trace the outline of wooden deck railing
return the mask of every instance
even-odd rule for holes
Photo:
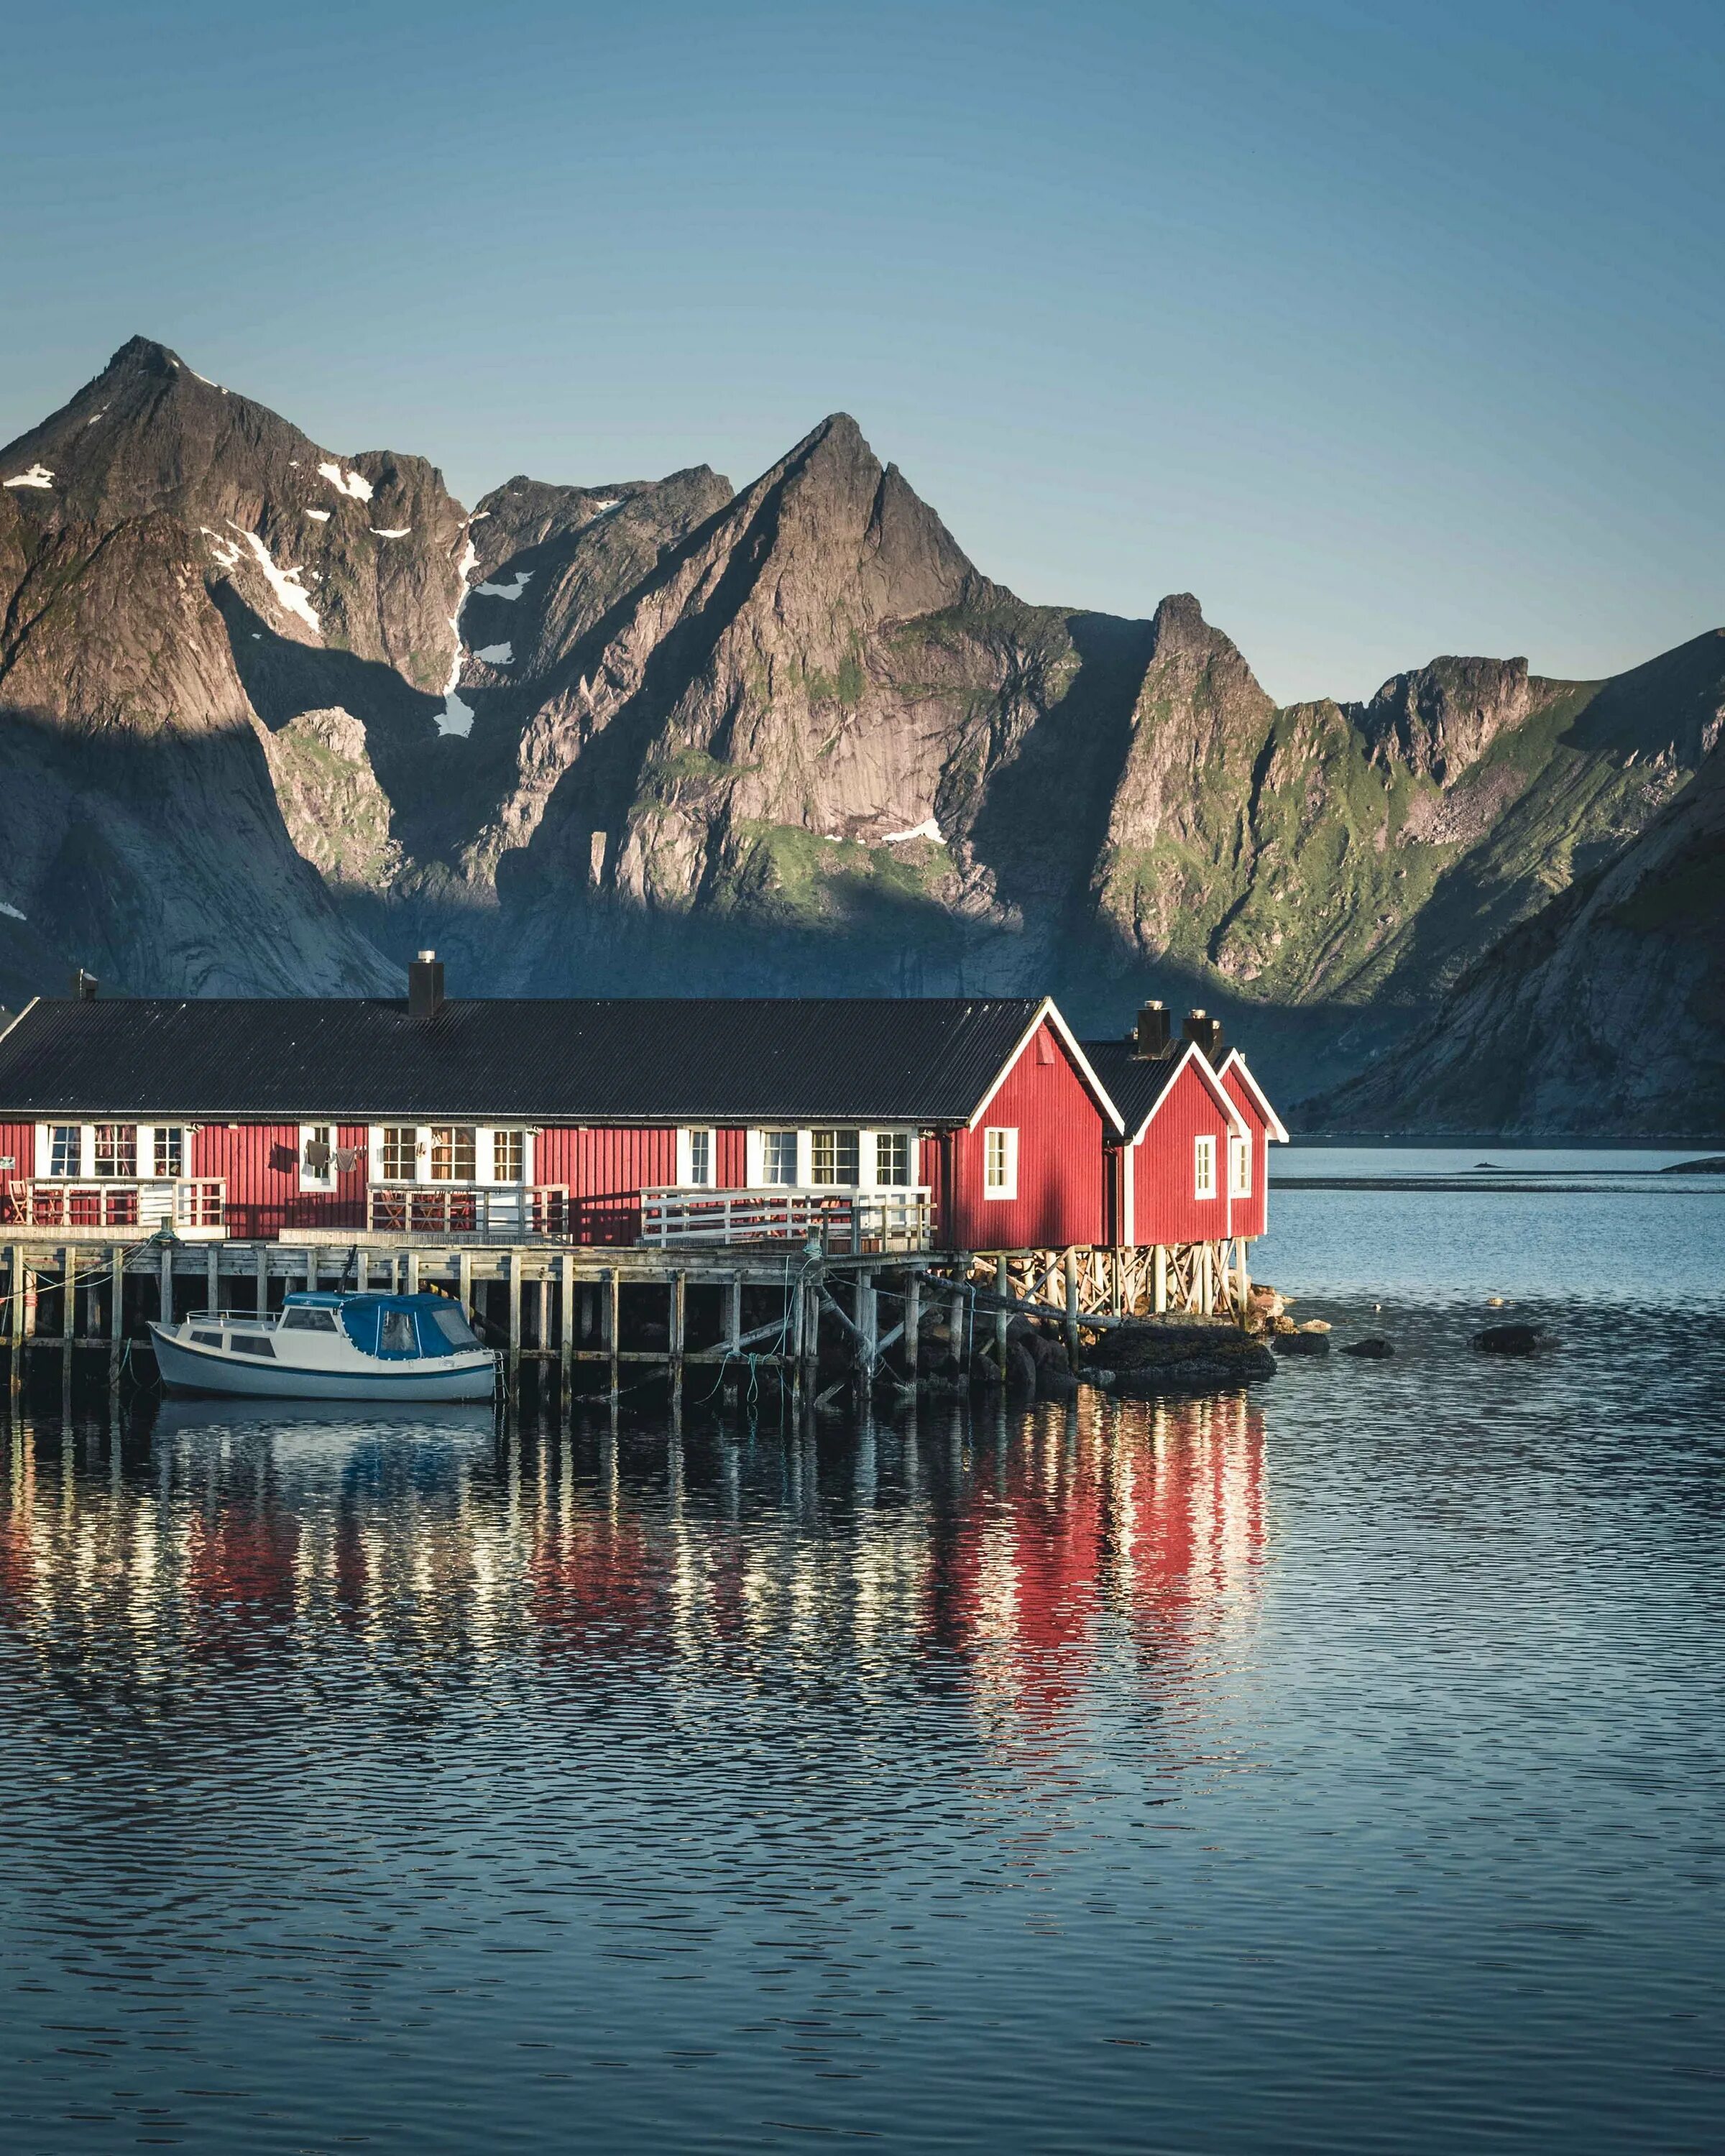
[[[221,1229],[226,1221],[226,1180],[223,1178],[65,1182],[39,1179],[14,1180],[0,1197],[0,1219],[8,1214],[13,1224],[33,1229],[114,1230],[135,1229],[146,1235],[167,1224],[178,1229]]]
[[[921,1251],[929,1246],[932,1214],[927,1188],[873,1191],[793,1188],[750,1190],[673,1187],[641,1192],[641,1243],[651,1245],[686,1243],[739,1245],[766,1241],[818,1240],[834,1254]]]
[[[418,1184],[370,1187],[367,1223],[372,1231],[426,1235],[457,1240],[516,1242],[538,1237],[561,1237],[569,1234],[570,1203],[567,1186],[481,1186]]]

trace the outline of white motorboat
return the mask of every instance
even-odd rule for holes
[[[163,1383],[172,1390],[258,1398],[415,1403],[490,1399],[498,1385],[498,1357],[480,1342],[459,1303],[440,1294],[290,1292],[280,1312],[195,1312],[169,1327],[151,1322],[150,1329]]]

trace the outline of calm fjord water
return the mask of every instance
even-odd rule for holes
[[[12,1433],[0,1516],[0,1724],[8,1857],[0,1875],[0,2144],[8,2151],[757,2148],[860,2138],[906,2150],[1714,2150],[1725,2144],[1721,2000],[1725,1183],[1639,1180],[1558,1194],[1301,1189],[1279,1195],[1260,1268],[1349,1334],[1390,1332],[1394,1362],[1295,1362],[1249,1399],[831,1422],[810,1442],[778,1427],[593,1424],[495,1437],[484,1416],[375,1424],[172,1404],[126,1435],[39,1420]],[[1500,1364],[1466,1346],[1493,1291],[1563,1334],[1558,1355]]]

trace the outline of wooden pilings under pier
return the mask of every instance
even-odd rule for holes
[[[148,1352],[145,1323],[207,1309],[248,1315],[280,1308],[287,1292],[314,1289],[439,1290],[455,1297],[501,1357],[512,1395],[526,1367],[557,1373],[564,1389],[617,1399],[651,1376],[668,1382],[675,1404],[692,1373],[711,1370],[714,1392],[767,1372],[796,1400],[817,1398],[825,1318],[828,1343],[842,1339],[850,1379],[865,1389],[886,1372],[915,1373],[931,1322],[944,1328],[953,1364],[967,1369],[976,1348],[993,1343],[1003,1363],[1007,1327],[1016,1307],[1060,1322],[1075,1358],[1084,1332],[1145,1310],[1245,1311],[1250,1290],[1244,1241],[1153,1249],[832,1255],[801,1244],[693,1248],[440,1243],[374,1233],[343,1245],[219,1240],[126,1242],[111,1234],[88,1240],[21,1238],[0,1243],[0,1332],[14,1402],[35,1358],[59,1353],[69,1387],[74,1350],[100,1353],[115,1389],[133,1351]]]

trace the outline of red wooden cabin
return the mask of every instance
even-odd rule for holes
[[[1102,1162],[1121,1116],[1050,998],[445,1001],[440,967],[429,956],[414,965],[407,1000],[37,1000],[0,1037],[0,1224],[114,1237],[171,1223],[181,1235],[334,1241],[362,1231],[511,1241],[545,1235],[582,1244],[751,1240],[819,1230],[836,1250],[994,1249],[1101,1243],[1106,1232]]]

